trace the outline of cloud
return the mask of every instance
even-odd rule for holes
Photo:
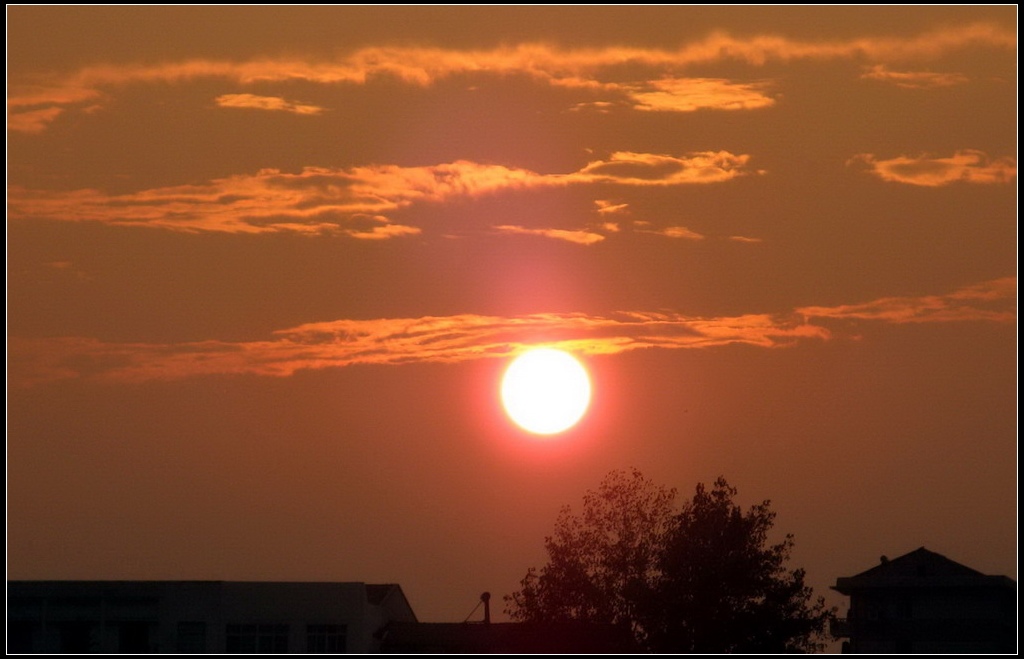
[[[307,167],[294,174],[272,169],[212,180],[204,184],[173,186],[115,195],[98,190],[44,191],[11,186],[8,191],[8,220],[43,219],[64,221],[99,222],[123,226],[137,226],[185,232],[268,233],[291,232],[315,234],[325,233],[379,239],[410,235],[420,230],[411,228],[395,229],[384,214],[417,204],[440,203],[452,198],[480,196],[502,191],[601,183],[633,186],[717,183],[748,173],[749,156],[720,151],[675,156],[619,152],[604,160],[592,161],[578,171],[565,174],[540,174],[526,169],[462,161],[425,166],[371,165],[342,169]],[[369,234],[351,229],[367,217],[378,218]]]
[[[739,83],[717,78],[670,78],[651,82],[629,94],[635,109],[645,111],[663,111],[690,112],[703,109],[728,110],[747,110],[768,107],[775,104],[775,100],[764,93],[767,83]]]
[[[991,23],[974,23],[965,25],[942,28],[907,37],[883,36],[869,36],[846,39],[805,41],[778,36],[756,36],[745,38],[735,38],[723,32],[714,33],[703,41],[680,48],[678,58],[689,63],[737,60],[753,65],[762,65],[774,61],[854,59],[862,58],[871,61],[894,61],[932,59],[969,47],[984,47],[1003,50],[1016,50],[1016,32]]]
[[[188,232],[267,233],[283,232],[330,233],[380,238],[407,235],[413,231],[382,227],[388,220],[383,214],[417,203],[439,202],[453,196],[472,196],[503,189],[527,187],[545,178],[525,170],[460,161],[424,167],[402,167],[394,165],[375,165],[342,169],[307,167],[294,174],[270,169],[208,181],[204,184],[163,187],[116,195],[93,189],[53,192],[11,187],[8,198],[9,219],[45,219],[69,221],[91,221],[126,226],[140,226]],[[354,230],[353,225],[365,222],[374,217],[368,230]]]
[[[577,173],[567,176],[572,181],[604,182],[638,186],[661,186],[685,184],[721,182],[750,173],[748,166],[750,155],[738,155],[725,151],[713,152],[709,151],[693,153],[678,157],[669,155],[628,152],[615,152],[606,160],[592,161]]]
[[[1016,311],[1004,309],[1005,303],[1016,301],[1016,277],[1008,277],[961,288],[949,294],[915,297],[887,297],[865,303],[830,307],[805,307],[797,309],[797,313],[808,319],[874,320],[897,324],[962,321],[1016,322]]]
[[[581,102],[577,103],[570,108],[569,111],[576,112],[588,110],[602,114],[608,114],[619,104],[607,101],[590,101],[588,102]]]
[[[958,182],[977,184],[990,184],[1009,183],[1016,175],[1016,162],[1012,157],[991,158],[982,151],[965,149],[956,152],[953,156],[946,158],[935,158],[923,155],[915,158],[904,156],[882,160],[877,159],[873,154],[857,154],[847,164],[864,163],[871,173],[885,181],[895,182],[928,187],[936,187]]]
[[[628,207],[628,203],[617,203],[606,200],[595,200],[594,202],[597,207],[597,212],[603,215],[623,212]]]
[[[325,109],[318,106],[289,101],[281,97],[263,96],[245,93],[226,94],[216,97],[215,101],[219,107],[253,109],[272,111],[282,111],[302,115],[315,115],[320,113]]]
[[[549,228],[531,229],[516,225],[500,225],[493,227],[501,233],[538,236],[566,241],[584,245],[590,245],[604,240],[606,236],[585,230],[568,230]]]
[[[817,321],[879,322],[899,324],[979,321],[1015,324],[1016,277],[1008,277],[961,288],[946,295],[883,298],[867,303],[826,307],[804,307],[787,314],[751,314],[723,317],[697,317],[665,312],[628,311],[603,316],[578,313],[543,313],[511,317],[468,314],[440,317],[341,320],[305,324],[277,331],[265,340],[244,342],[210,341],[171,344],[111,343],[80,337],[32,339],[8,337],[8,378],[15,387],[68,379],[83,378],[121,382],[137,382],[217,375],[289,376],[300,370],[344,367],[357,364],[454,363],[486,358],[506,358],[540,342],[588,355],[606,355],[641,349],[694,349],[740,344],[769,348],[794,346],[807,340],[830,340],[835,332]]]
[[[920,71],[890,71],[885,65],[879,64],[871,67],[860,76],[861,79],[872,80],[894,84],[899,87],[909,89],[928,89],[953,86],[965,83],[969,81],[968,77],[962,74],[954,73],[943,73]]]
[[[660,229],[644,229],[639,232],[654,234],[676,239],[699,240],[703,240],[706,236],[681,226],[671,226]]]
[[[345,231],[346,235],[354,238],[366,240],[385,240],[390,238],[420,234],[423,231],[417,227],[387,223],[383,225],[364,230],[351,229]]]
[[[765,83],[742,83],[719,79],[687,78],[680,73],[691,66],[726,61],[742,62],[755,67],[768,63],[807,60],[858,60],[871,64],[929,60],[973,46],[1016,52],[1016,32],[987,22],[939,29],[908,37],[860,37],[851,39],[806,41],[778,36],[734,37],[722,31],[674,49],[629,48],[623,47],[567,49],[548,44],[521,44],[466,51],[426,47],[367,47],[333,59],[265,58],[239,62],[197,59],[148,65],[92,65],[71,74],[53,74],[41,85],[37,76],[29,85],[18,79],[8,85],[8,107],[71,108],[85,96],[98,97],[129,84],[184,83],[200,79],[219,79],[233,85],[268,84],[299,81],[327,85],[363,85],[382,78],[424,87],[454,76],[525,76],[543,85],[586,92],[592,97],[575,106],[608,110],[613,102],[626,102],[639,109],[655,111],[688,111],[699,108],[744,109],[769,106],[773,100],[763,93]],[[632,80],[620,79],[626,67],[637,72]]]
[[[64,110],[62,107],[48,107],[48,108],[15,112],[9,112],[7,125],[9,130],[28,134],[39,133],[46,129]]]
[[[743,236],[735,235],[737,236],[729,236],[729,240],[737,242],[750,243],[759,243],[764,241],[760,238]]]
[[[7,106],[8,111],[7,122],[8,130],[30,134],[39,133],[46,129],[54,120],[68,109],[75,106],[87,112],[93,105],[86,105],[101,96],[98,90],[80,86],[67,79],[57,81],[52,85],[24,84],[9,84]]]
[[[60,273],[65,276],[70,276],[83,281],[91,280],[92,278],[88,273],[77,266],[73,261],[67,260],[55,260],[55,261],[42,262],[41,266],[48,271],[53,272]]]
[[[73,378],[87,378],[125,383],[215,375],[289,376],[300,370],[342,367],[357,364],[389,365],[420,362],[451,363],[513,355],[539,342],[589,355],[612,354],[643,348],[696,348],[741,343],[772,347],[791,344],[798,339],[827,338],[827,330],[799,324],[795,318],[779,319],[764,315],[710,319],[692,318],[674,314],[630,312],[607,317],[578,314],[538,314],[515,317],[484,316],[471,314],[443,317],[344,320],[308,324],[275,332],[269,340],[246,342],[209,341],[175,344],[107,343],[88,338],[10,339],[9,378],[21,386]]]

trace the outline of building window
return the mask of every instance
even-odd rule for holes
[[[226,653],[256,653],[263,654],[288,652],[288,625],[281,623],[262,623],[258,624],[228,624],[226,628]]]
[[[99,622],[83,621],[56,622],[56,627],[59,634],[59,653],[66,654],[79,654],[99,652]]]
[[[177,626],[176,652],[182,654],[193,654],[206,653],[206,623],[201,621],[180,621]]]
[[[7,654],[26,654],[40,651],[35,649],[34,640],[36,624],[25,621],[12,621],[8,618],[7,633]]]
[[[151,653],[153,649],[150,639],[150,630],[157,624],[141,621],[125,621],[117,624],[118,628],[118,653],[134,654]]]
[[[307,624],[307,653],[346,653],[346,626],[338,624]]]

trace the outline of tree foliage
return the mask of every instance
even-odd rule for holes
[[[550,562],[539,570],[531,567],[521,582],[521,589],[505,598],[509,615],[519,621],[579,620],[628,626],[642,648],[655,652],[760,652],[815,651],[823,649],[824,630],[833,614],[804,582],[804,571],[787,567],[794,541],[790,534],[774,545],[768,539],[776,517],[767,500],[744,511],[732,500],[738,491],[720,477],[710,490],[698,483],[693,498],[676,508],[676,490],[658,486],[636,471],[610,473],[596,490],[586,493],[581,514],[564,507],[556,522],[554,534],[544,540]]]

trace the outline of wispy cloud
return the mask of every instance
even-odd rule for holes
[[[799,60],[857,59],[873,64],[928,60],[971,46],[1010,51],[1016,50],[1016,33],[993,24],[977,23],[932,31],[909,37],[863,37],[850,39],[808,41],[777,36],[736,37],[720,32],[674,49],[625,48],[567,49],[547,44],[523,44],[476,50],[456,50],[426,47],[374,47],[361,49],[336,59],[266,58],[240,62],[199,59],[150,65],[93,65],[69,75],[54,75],[43,84],[15,80],[8,88],[9,123],[13,108],[19,112],[72,107],[87,97],[100,97],[125,84],[183,83],[202,78],[222,79],[233,85],[303,81],[318,84],[365,84],[381,77],[423,87],[456,75],[525,76],[546,85],[598,94],[579,103],[608,110],[617,102],[643,110],[688,111],[700,108],[745,109],[769,106],[774,101],[765,94],[765,83],[746,83],[720,79],[688,78],[681,73],[691,66],[722,61],[742,62],[752,66]],[[639,71],[632,81],[620,79],[625,66]]]
[[[764,241],[760,238],[752,237],[745,236],[736,235],[732,236],[729,236],[729,240],[737,242],[748,243],[759,243]]]
[[[953,86],[967,83],[970,79],[963,74],[955,73],[946,73],[923,71],[895,71],[888,69],[885,65],[879,64],[868,68],[860,77],[864,79],[889,83],[902,88],[911,89],[928,89]]]
[[[606,160],[592,161],[578,172],[567,176],[570,180],[584,182],[602,182],[641,186],[664,186],[684,184],[721,182],[751,173],[748,166],[751,156],[733,154],[726,151],[712,152],[695,152],[681,157],[668,155],[630,152],[615,152]]]
[[[859,154],[850,160],[849,164],[865,164],[871,173],[885,181],[895,182],[928,187],[936,187],[959,182],[978,184],[991,184],[1010,183],[1016,176],[1016,161],[1011,157],[991,158],[982,151],[965,149],[955,152],[953,156],[945,158],[937,158],[924,155],[916,157],[901,156],[888,159],[878,159],[872,154]]]
[[[703,240],[706,236],[682,226],[670,226],[658,229],[645,229],[639,230],[639,232],[660,235],[667,237],[676,239],[697,240]]]
[[[306,324],[278,331],[266,340],[245,342],[209,341],[172,344],[110,343],[88,338],[8,339],[9,358],[8,375],[15,387],[73,378],[87,378],[125,382],[176,379],[208,375],[243,374],[282,377],[303,369],[335,368],[357,364],[450,363],[510,356],[539,343],[556,346],[587,355],[613,354],[640,349],[691,349],[743,344],[767,348],[793,346],[805,340],[829,340],[835,331],[816,321],[845,320],[850,322],[933,323],[977,321],[1015,323],[1016,277],[1010,277],[965,287],[944,295],[884,298],[866,303],[826,307],[804,307],[787,314],[750,314],[726,317],[694,317],[675,313],[631,311],[602,316],[579,313],[539,314],[511,317],[468,314],[440,317],[341,320]]]
[[[597,207],[597,212],[602,215],[607,214],[619,213],[625,211],[628,206],[628,203],[618,203],[607,200],[595,200],[594,202]]]
[[[510,234],[537,236],[561,240],[584,245],[591,245],[604,240],[606,236],[586,230],[570,230],[550,228],[527,228],[517,225],[499,225],[494,227],[498,232]]]
[[[670,78],[651,82],[629,93],[634,109],[646,111],[659,111],[690,112],[704,109],[727,110],[747,110],[768,107],[774,104],[775,100],[766,94],[767,83],[740,83],[718,78]]]
[[[1000,303],[1015,301],[1017,277],[1008,277],[961,288],[949,294],[914,297],[886,297],[866,303],[828,307],[803,307],[795,311],[806,319],[850,319],[883,321],[897,324],[966,321],[1016,322],[1016,312]]]
[[[219,107],[231,108],[254,109],[270,111],[280,111],[303,115],[314,115],[322,113],[324,108],[318,106],[296,102],[273,96],[263,96],[245,93],[237,93],[233,94],[224,94],[216,97],[215,101]]]
[[[9,112],[7,125],[9,130],[17,132],[32,134],[41,132],[65,110],[61,107],[48,107],[41,109]]]
[[[58,272],[75,278],[83,281],[92,279],[89,274],[77,266],[74,262],[67,260],[57,260],[41,263],[42,267],[51,272]]]
[[[8,192],[8,218],[98,222],[127,226],[139,226],[187,232],[270,233],[280,232],[329,233],[378,238],[394,237],[416,233],[411,227],[398,231],[384,214],[416,204],[437,203],[453,198],[480,196],[500,191],[601,183],[631,186],[663,186],[718,183],[749,173],[750,156],[719,152],[696,153],[679,156],[618,152],[603,160],[591,161],[580,170],[564,174],[541,174],[525,169],[463,161],[426,166],[371,165],[344,169],[308,167],[294,174],[270,168],[253,174],[215,179],[205,184],[174,186],[115,195],[98,190],[48,191],[11,187]],[[370,232],[352,230],[352,224],[372,216],[375,224]]]
[[[467,315],[440,317],[345,320],[308,324],[276,332],[269,340],[239,343],[211,341],[176,344],[108,343],[82,338],[67,338],[8,341],[13,353],[8,375],[20,385],[80,377],[129,382],[226,374],[288,376],[302,369],[316,369],[363,364],[398,364],[420,362],[452,363],[513,355],[539,342],[585,354],[611,354],[643,348],[698,348],[740,343],[769,347],[788,345],[799,339],[828,337],[825,329],[799,323],[798,318],[775,318],[765,315],[718,318],[693,318],[675,314],[631,312],[606,317],[581,314],[538,314],[515,317]]]
[[[411,226],[389,223],[385,223],[367,230],[351,229],[345,230],[345,234],[351,237],[364,240],[384,240],[397,237],[415,235],[422,233],[422,229]]]
[[[70,79],[57,79],[53,85],[19,84],[8,84],[7,114],[7,126],[10,131],[32,134],[43,132],[57,117],[72,107],[87,110],[102,94],[96,89],[77,85]]]

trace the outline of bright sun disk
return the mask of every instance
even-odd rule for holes
[[[586,370],[578,360],[566,352],[551,348],[538,348],[527,351],[516,358],[506,371],[502,381],[501,396],[504,407],[510,418],[523,429],[536,434],[550,435],[567,430],[581,419],[589,404],[591,393],[591,383]]]

